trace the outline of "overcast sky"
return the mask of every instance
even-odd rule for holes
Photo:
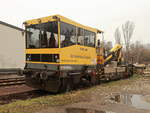
[[[135,27],[134,36],[132,37],[132,41],[140,40],[143,43],[150,43],[150,0],[0,0],[1,2],[0,9],[0,20],[17,26],[22,28],[22,23],[26,20],[42,17],[51,15],[55,14],[59,14],[67,17],[82,24],[101,29],[105,32],[105,40],[110,41],[108,40],[114,41],[114,32],[117,27],[119,26],[121,30],[121,25],[125,23],[128,20],[132,21],[135,23]]]

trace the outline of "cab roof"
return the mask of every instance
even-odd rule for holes
[[[87,30],[98,33],[100,33],[104,32],[98,29],[86,26],[72,20],[60,15],[51,15],[53,16],[49,16],[36,19],[30,20],[24,22],[25,26],[29,26],[30,25],[43,23],[55,21],[61,21],[66,23],[71,24],[73,25]]]

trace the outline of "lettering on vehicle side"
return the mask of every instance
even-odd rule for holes
[[[61,62],[78,62],[75,60],[63,60],[62,58]]]
[[[74,55],[70,55],[71,58],[75,58],[86,59],[90,59],[92,58],[88,56],[84,56]]]
[[[80,48],[81,51],[88,51],[88,49],[86,48]]]

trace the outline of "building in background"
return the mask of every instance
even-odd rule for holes
[[[25,37],[24,30],[15,26],[8,24],[4,22],[0,21],[0,68],[23,68],[24,66],[25,57],[24,53],[25,49],[25,45],[24,40],[25,42]]]

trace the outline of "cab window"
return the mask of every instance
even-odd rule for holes
[[[90,40],[90,32],[86,30],[84,32],[84,44],[85,46],[89,46]]]
[[[81,32],[81,33],[78,33],[83,35],[77,35],[78,36],[78,43],[80,45],[88,46],[88,47],[95,47],[95,39],[96,39],[96,34],[95,33],[87,30],[83,30],[82,28],[81,31],[79,30],[79,32]],[[82,31],[82,32],[81,31]]]
[[[65,47],[73,45],[77,44],[76,43],[77,38],[76,37],[76,27],[72,25],[62,22],[60,24],[60,34],[61,38],[60,36],[61,42],[61,47]]]
[[[88,46],[91,47],[95,47],[95,45],[96,33],[92,32],[91,31],[89,37],[90,35],[89,39],[89,43]]]
[[[77,44],[80,45],[84,45],[84,29],[80,28],[77,28]]]

